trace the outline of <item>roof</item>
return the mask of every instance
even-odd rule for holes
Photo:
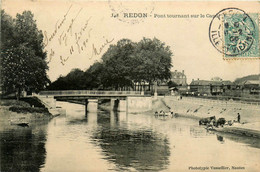
[[[244,82],[244,85],[250,85],[248,84],[259,85],[260,83],[260,81],[258,80],[248,80]]]
[[[218,81],[204,80],[196,80],[192,81],[190,85],[232,85],[233,83],[232,82],[228,80],[224,81]]]
[[[173,79],[174,76],[178,78],[182,77],[183,76],[187,77],[186,76],[183,72],[173,71],[175,72],[171,72],[171,76]]]
[[[178,90],[178,88],[176,87],[173,87],[169,88],[169,90]]]
[[[228,80],[224,81],[220,81],[223,83],[221,84],[228,85],[233,85],[233,82],[232,82]]]

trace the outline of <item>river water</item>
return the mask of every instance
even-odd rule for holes
[[[31,125],[29,128],[15,127],[0,130],[0,142],[1,150],[0,154],[1,158],[0,165],[1,172],[10,171],[39,171],[56,172],[107,171],[199,171],[195,168],[206,167],[211,171],[211,168],[221,168],[213,171],[231,171],[259,171],[260,167],[260,143],[259,139],[216,133],[206,131],[203,127],[198,125],[198,121],[186,118],[157,118],[150,114],[127,114],[124,112],[107,112],[99,110],[86,113],[84,106],[65,102],[58,102],[58,105],[66,109],[66,115],[59,116],[46,123]],[[235,170],[232,166],[240,169]]]

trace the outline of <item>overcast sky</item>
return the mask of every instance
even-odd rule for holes
[[[170,47],[173,54],[172,60],[173,64],[172,71],[177,70],[181,71],[184,70],[189,82],[193,79],[210,79],[213,77],[218,76],[225,80],[229,80],[233,81],[235,78],[253,74],[259,74],[260,70],[260,60],[233,60],[229,61],[223,60],[223,55],[215,49],[209,40],[209,25],[213,15],[225,8],[230,7],[234,7],[242,9],[248,13],[255,13],[260,6],[260,2],[238,2],[232,3],[214,2],[199,2],[195,3],[187,2],[146,2],[126,3],[122,4],[111,1],[95,2],[55,0],[57,1],[22,1],[6,0],[2,2],[2,8],[9,14],[13,16],[26,10],[32,11],[37,22],[38,28],[44,32],[46,48],[48,52],[49,70],[48,72],[49,78],[53,81],[61,75],[66,75],[72,68],[78,68],[85,70],[96,61],[99,61],[103,53],[106,51],[110,44],[114,44],[119,40],[123,38],[127,38],[133,41],[139,41],[144,37],[151,38],[156,37]],[[134,13],[136,12],[145,13],[149,14],[147,18],[136,19],[123,17],[123,13]],[[163,14],[178,15],[185,15],[189,14],[190,18],[163,18]],[[203,14],[206,18],[191,18],[191,15],[198,15]],[[119,17],[111,17],[112,13],[119,14]],[[162,15],[162,18],[153,17]],[[92,50],[96,47],[96,51]]]

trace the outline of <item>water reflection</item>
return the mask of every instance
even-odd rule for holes
[[[248,171],[256,171],[259,167],[260,140],[255,138],[244,137],[228,134],[209,132],[199,125],[196,120],[185,118],[170,118],[166,120],[161,120],[150,114],[127,114],[124,112],[112,112],[94,111],[85,113],[84,106],[63,102],[60,106],[66,109],[66,116],[60,116],[55,118],[45,125],[30,126],[29,128],[15,127],[9,129],[5,128],[0,124],[0,157],[1,167],[0,171],[106,171],[110,170],[125,171],[187,171],[189,166],[217,166],[221,165],[230,166],[245,166]]]
[[[119,118],[124,116],[121,112],[120,116],[118,112],[111,112],[110,114],[104,113],[99,113],[97,121],[100,128],[93,134],[93,138],[96,142],[102,149],[106,159],[116,164],[120,170],[124,170],[133,168],[136,170],[149,170],[158,171],[166,168],[169,163],[170,150],[169,146],[169,142],[167,138],[160,135],[154,132],[150,128],[145,129],[131,130],[124,125],[120,126]]]
[[[46,126],[41,126],[37,127],[32,127],[26,128],[18,127],[14,127],[11,129],[0,133],[0,147],[1,153],[0,152],[1,162],[1,171],[7,172],[24,171],[28,172],[31,171],[35,172],[39,171],[39,168],[45,163],[46,149],[45,151],[46,133]]]
[[[223,139],[228,139],[236,142],[245,144],[255,148],[260,148],[260,139],[258,138],[254,138],[246,136],[242,136],[226,133],[220,133],[216,134],[217,136],[217,140],[221,141],[219,142],[224,142],[225,140]]]

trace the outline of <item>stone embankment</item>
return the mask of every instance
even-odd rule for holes
[[[54,117],[59,115],[64,114],[66,113],[65,109],[59,108],[61,107],[56,107],[56,98],[55,100],[53,96],[43,96],[37,95],[33,98],[35,98],[48,109],[49,113]]]
[[[260,106],[253,104],[244,104],[239,102],[229,101],[211,100],[198,98],[184,97],[181,99],[171,96],[166,97],[158,97],[158,100],[153,103],[154,110],[161,110],[159,109],[168,110],[170,109],[179,116],[191,118],[198,119],[204,118],[212,116],[216,116],[216,118],[224,118],[227,120],[237,121],[237,116],[238,112],[241,116],[241,120],[240,123],[235,122],[232,126],[226,126],[219,128],[214,128],[214,130],[221,132],[225,132],[230,133],[244,135],[255,137],[260,137]]]

